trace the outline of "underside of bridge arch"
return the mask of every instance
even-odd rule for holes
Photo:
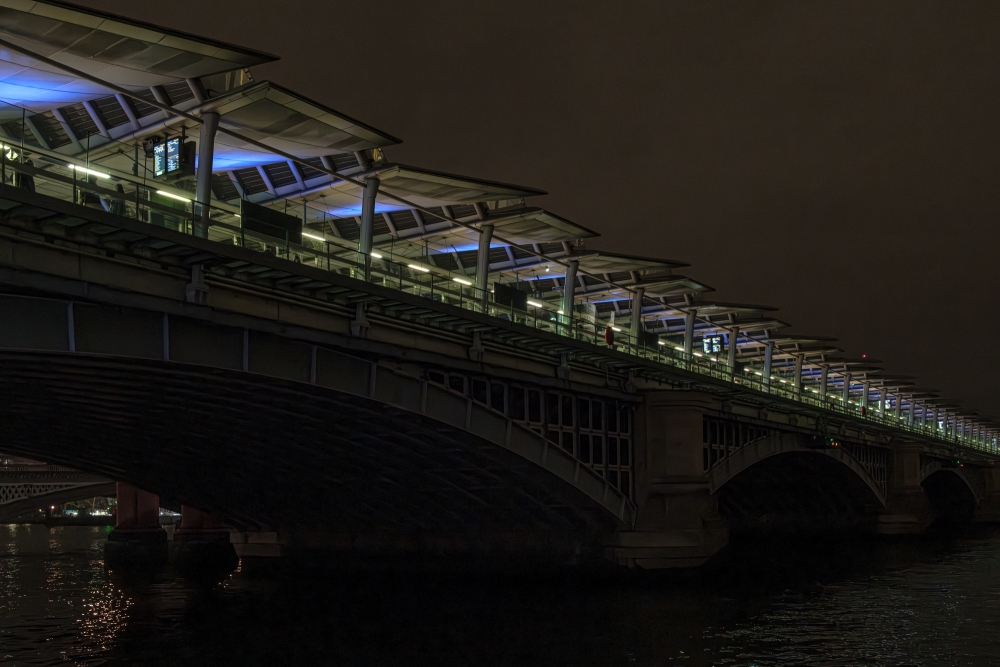
[[[856,470],[822,451],[798,450],[784,452],[762,458],[749,465],[725,481],[716,491],[720,513],[734,534],[768,532],[808,534],[827,534],[832,531],[853,530],[869,531],[874,528],[881,500]]]
[[[978,504],[976,496],[966,480],[957,472],[951,469],[940,469],[928,475],[921,483],[927,497],[927,501],[935,521],[950,524],[960,524],[972,521]]]
[[[459,428],[386,403],[332,389],[248,373],[178,363],[95,355],[0,351],[0,423],[7,452],[125,481],[169,499],[216,514],[236,527],[278,529],[301,545],[347,550],[495,550],[498,540],[511,550],[575,552],[600,545],[604,535],[617,527],[603,506],[535,462]]]

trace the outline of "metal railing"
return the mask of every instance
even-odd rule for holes
[[[605,348],[744,388],[862,420],[984,452],[997,453],[997,447],[990,442],[943,430],[938,424],[918,425],[907,415],[898,416],[810,388],[800,388],[781,377],[764,378],[762,372],[753,368],[733,369],[725,360],[698,352],[686,353],[683,347],[645,335],[633,337],[628,331],[597,319],[590,308],[581,305],[570,315],[545,302],[528,299],[526,308],[498,302],[495,294],[476,289],[463,274],[454,274],[426,262],[380,250],[365,258],[350,241],[317,234],[314,226],[330,219],[325,211],[276,197],[263,205],[302,217],[305,231],[301,243],[251,230],[244,224],[239,206],[213,200],[209,205],[196,204],[192,193],[152,177],[137,154],[132,173],[64,155],[26,141],[0,141],[0,188],[22,188],[60,200],[229,245],[235,245],[406,293]],[[135,149],[123,144],[119,156]],[[101,148],[107,154],[107,142]]]

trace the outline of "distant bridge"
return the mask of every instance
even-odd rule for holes
[[[35,510],[43,510],[55,505],[92,497],[111,496],[115,495],[115,484],[111,479],[58,466],[42,465],[2,465],[0,469],[0,524],[13,521]]]

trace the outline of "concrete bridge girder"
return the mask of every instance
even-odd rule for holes
[[[119,443],[126,434],[142,439],[140,414],[154,421],[175,410],[175,425],[198,439],[219,416],[217,409],[233,420],[233,404],[215,405],[205,397],[213,391],[254,393],[239,384],[279,382],[276,393],[319,392],[318,402],[334,394],[332,411],[376,414],[361,429],[381,420],[386,428],[393,424],[403,451],[409,442],[418,451],[432,441],[455,454],[466,441],[478,462],[466,462],[473,474],[460,473],[461,467],[430,473],[466,505],[478,506],[496,525],[506,502],[536,507],[535,528],[547,522],[559,526],[588,524],[588,530],[609,531],[632,525],[634,511],[630,501],[596,473],[536,433],[462,395],[363,359],[276,335],[139,310],[108,307],[97,304],[11,296],[0,298],[0,336],[1,390],[7,397],[2,412],[7,423],[39,411],[38,401],[75,408],[82,429],[113,430],[131,415],[133,421],[114,436]],[[118,459],[116,467],[100,462],[100,446],[77,455],[33,446],[31,438],[23,438],[10,452],[45,459],[130,482],[194,506],[252,524],[253,513],[226,512],[224,499],[185,486],[180,493],[159,491],[155,474],[137,472],[144,462]],[[285,416],[309,422],[307,431],[323,431],[323,418],[307,412]],[[426,469],[433,457],[415,452],[411,464]],[[390,435],[358,433],[340,438],[369,441]],[[400,484],[406,470],[397,470],[379,483]],[[219,451],[205,451],[209,464],[224,465]],[[161,401],[155,401],[155,377],[163,378]],[[132,409],[123,406],[136,398],[143,406]],[[275,526],[275,515],[255,519]],[[490,502],[498,503],[493,512],[483,508]],[[525,517],[523,507],[509,515]],[[121,404],[111,411],[101,404]]]

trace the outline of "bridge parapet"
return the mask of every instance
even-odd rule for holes
[[[66,172],[8,163],[6,169],[30,171],[45,196],[9,187],[3,192],[4,226],[48,238],[63,240],[143,262],[155,262],[168,271],[183,269],[189,273],[182,294],[198,293],[197,302],[230,309],[236,303],[230,299],[219,300],[212,286],[234,279],[259,291],[275,291],[358,308],[350,321],[357,323],[361,312],[366,326],[349,325],[351,333],[370,335],[374,316],[398,321],[417,320],[420,324],[463,333],[488,331],[497,340],[585,361],[596,366],[655,382],[694,383],[703,390],[722,393],[737,391],[754,400],[782,403],[811,414],[822,414],[898,433],[965,448],[995,457],[1000,455],[994,445],[970,436],[942,433],[937,424],[920,424],[872,406],[856,405],[833,394],[822,395],[748,372],[737,372],[724,360],[689,354],[665,344],[649,345],[643,336],[633,340],[624,331],[610,345],[595,322],[537,308],[523,311],[495,302],[489,294],[478,294],[461,282],[412,268],[412,261],[382,258],[371,267],[358,261],[355,247],[284,244],[279,248],[270,240],[240,227],[240,218],[224,206],[213,220],[208,239],[196,237],[195,211],[181,212],[161,206],[133,206],[133,197],[110,209],[125,213],[119,216],[77,204],[79,188],[100,189],[99,196],[113,201],[123,195],[91,183],[76,183],[72,168]]]
[[[188,374],[199,377],[212,370],[228,369],[259,377],[271,377],[361,398],[394,411],[393,420],[412,421],[411,427],[400,427],[398,436],[406,439],[413,429],[449,430],[448,440],[460,432],[482,453],[524,473],[561,490],[547,490],[564,505],[604,530],[632,526],[635,510],[628,496],[565,449],[515,421],[459,393],[368,360],[274,334],[202,323],[182,317],[28,296],[0,296],[0,318],[18,325],[0,328],[4,373],[7,419],[37,410],[37,392],[44,390],[50,404],[74,403],[90,393],[83,387],[96,381],[109,405],[95,408],[94,413],[108,406],[117,412],[107,423],[120,423],[126,414],[138,414],[155,406],[141,404],[142,398],[106,389],[120,381],[101,379],[106,373],[140,373],[150,363],[178,380]],[[82,467],[103,465],[90,460],[73,461],[71,452],[33,449],[30,441],[15,443],[12,451]],[[138,399],[143,408],[117,408],[116,401]],[[97,416],[89,415],[84,419],[101,422]],[[511,488],[512,495],[527,492]],[[402,417],[401,410],[414,416]]]

